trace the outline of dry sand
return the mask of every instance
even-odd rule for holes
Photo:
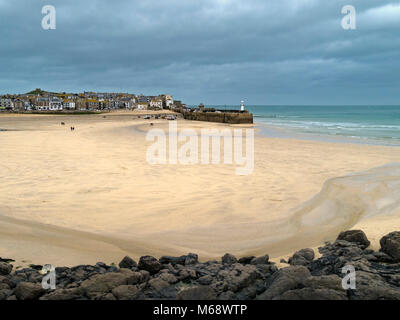
[[[400,174],[397,166],[364,173],[356,177],[335,178],[400,161],[400,148],[255,137],[255,170],[250,176],[235,176],[236,165],[149,165],[146,160],[146,150],[151,143],[145,141],[145,132],[151,128],[167,129],[167,120],[153,120],[154,126],[130,113],[100,115],[59,116],[35,115],[0,115],[0,128],[11,131],[0,131],[1,161],[0,172],[0,256],[18,259],[16,265],[34,264],[73,265],[103,261],[107,263],[118,262],[126,254],[135,258],[147,254],[152,255],[198,253],[201,259],[217,258],[228,252],[239,255],[268,253],[277,258],[300,248],[317,246],[326,241],[333,240],[339,231],[351,228],[363,228],[376,248],[379,237],[400,227],[398,183]],[[223,128],[227,125],[179,120],[178,128]],[[76,130],[71,132],[69,126],[75,126]],[[67,126],[60,126],[62,120]]]

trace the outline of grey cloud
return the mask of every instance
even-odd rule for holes
[[[32,0],[8,1],[0,0],[0,34],[1,38],[0,81],[0,92],[24,92],[36,87],[60,91],[107,90],[152,93],[169,92],[189,103],[237,104],[244,96],[250,104],[329,104],[397,103],[396,90],[399,84],[397,75],[400,69],[398,28],[400,19],[400,4],[396,1],[354,0],[352,4],[357,8],[358,30],[344,31],[341,27],[341,9],[349,1],[297,0],[266,1],[262,0],[205,0],[201,1],[173,0],[100,1],[54,0],[46,1]],[[41,29],[41,7],[49,3],[57,8],[57,30],[45,31]]]

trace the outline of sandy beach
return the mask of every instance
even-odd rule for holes
[[[132,113],[113,113],[104,115],[0,115],[0,139],[2,162],[0,169],[0,256],[17,258],[16,266],[32,263],[70,266],[97,262],[116,263],[126,254],[136,259],[142,255],[177,255],[195,251],[203,260],[221,257],[226,251],[239,256],[269,254],[276,259],[303,247],[315,247],[336,237],[339,232],[351,228],[362,228],[376,249],[380,237],[400,226],[399,193],[400,172],[398,166],[377,168],[400,160],[400,148],[391,147],[306,141],[291,139],[266,138],[256,134],[254,172],[248,176],[236,176],[234,165],[150,165],[146,160],[146,151],[150,144],[145,138],[146,131],[151,128],[168,129],[168,120],[151,120],[154,125]],[[212,128],[223,129],[227,125],[178,120],[178,128]],[[75,131],[71,132],[70,126],[75,126]]]

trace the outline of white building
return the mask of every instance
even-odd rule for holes
[[[148,103],[144,102],[139,102],[137,105],[137,109],[140,110],[147,110],[148,108]]]
[[[67,110],[75,110],[76,106],[75,102],[74,102],[71,100],[64,100],[63,104],[63,108]]]
[[[2,109],[6,109],[10,110],[14,108],[14,106],[12,100],[10,99],[1,98],[0,101],[0,108]]]
[[[171,109],[174,103],[173,99],[171,95],[165,95],[165,99],[166,107],[170,109]]]
[[[49,101],[49,110],[52,111],[62,111],[63,109],[63,103],[62,99],[61,99],[57,97],[51,97]]]
[[[163,109],[163,103],[162,99],[158,98],[154,99],[152,99],[150,103],[150,107],[154,109]]]

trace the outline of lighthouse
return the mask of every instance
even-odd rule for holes
[[[241,101],[241,107],[240,111],[243,111],[241,112],[245,111],[245,108],[244,101]]]

